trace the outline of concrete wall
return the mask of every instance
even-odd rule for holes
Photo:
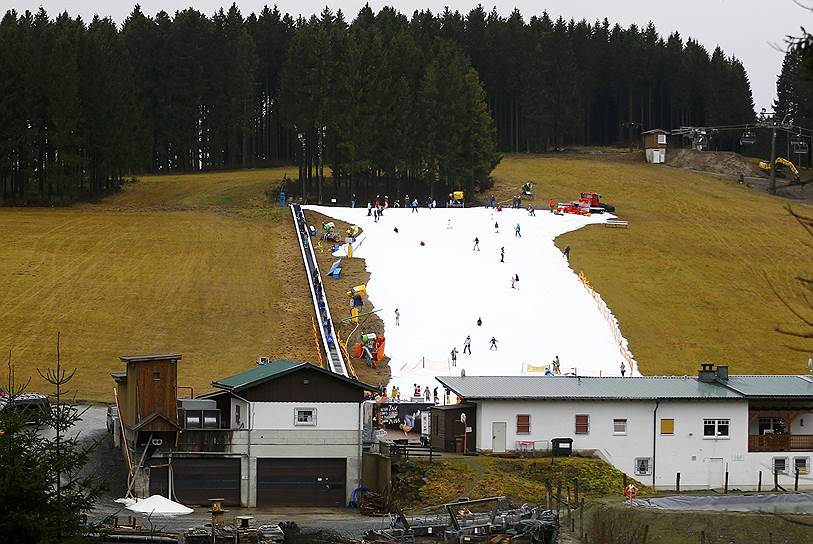
[[[391,459],[378,453],[364,452],[362,459],[362,469],[363,475],[362,480],[362,484],[366,487],[380,493],[385,491],[391,480]]]
[[[253,412],[253,429],[283,429],[290,430],[299,429],[338,430],[357,430],[359,418],[359,403],[310,403],[306,402],[298,403],[276,402],[253,402],[252,406]],[[302,425],[295,425],[295,412],[296,408],[316,409],[316,426]]]
[[[346,458],[346,499],[348,503],[353,490],[360,485],[362,479],[360,403],[277,403],[257,402],[250,405],[252,428],[250,432],[234,432],[229,453],[245,455],[242,467],[243,488],[242,493],[245,506],[256,507],[257,458]],[[317,420],[315,426],[294,426],[294,408],[316,408]]]
[[[749,414],[747,400],[709,401],[661,401],[658,406],[654,432],[655,443],[654,482],[651,470],[649,475],[636,474],[636,458],[653,458],[653,415],[656,405],[654,401],[494,401],[478,401],[477,447],[481,450],[492,451],[492,427],[494,422],[506,422],[506,449],[515,450],[517,441],[538,440],[540,446],[557,437],[573,438],[575,450],[597,450],[598,455],[624,472],[644,483],[665,489],[674,489],[677,472],[681,474],[681,489],[702,489],[723,487],[726,469],[729,474],[729,488],[755,489],[762,470],[763,489],[770,483],[772,488],[772,462],[774,456],[788,456],[790,465],[795,457],[813,456],[813,452],[773,453],[748,453]],[[730,419],[729,438],[708,438],[703,436],[703,419]],[[531,433],[516,434],[516,418],[517,414],[529,414],[531,419]],[[589,433],[575,434],[575,418],[577,414],[589,415]],[[660,420],[666,418],[675,419],[674,435],[660,435]],[[627,420],[627,434],[614,434],[613,422],[615,418]],[[800,476],[800,487],[813,489],[813,477],[809,474]],[[780,485],[793,487],[793,476],[790,472],[780,476]]]

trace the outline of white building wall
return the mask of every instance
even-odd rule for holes
[[[247,456],[243,466],[243,484],[242,495],[245,506],[256,507],[257,458],[346,458],[346,502],[350,500],[352,492],[361,483],[361,403],[300,403],[252,402],[249,407],[252,431],[234,432],[230,452]],[[315,426],[294,425],[295,408],[316,408],[317,414]],[[231,417],[234,418],[234,403]]]
[[[723,487],[726,468],[729,474],[729,489],[755,489],[762,471],[763,490],[773,488],[772,459],[776,456],[786,456],[791,467],[794,457],[813,456],[813,452],[775,453],[748,453],[749,416],[747,400],[723,400],[660,401],[653,430],[653,414],[656,406],[655,401],[578,401],[550,400],[502,401],[478,401],[477,448],[483,450],[492,450],[492,426],[494,422],[506,422],[506,450],[517,449],[517,441],[536,441],[536,447],[547,447],[552,438],[573,438],[575,450],[596,450],[600,456],[620,470],[648,485],[653,485],[653,475],[635,475],[635,458],[653,458],[653,431],[655,438],[655,487],[674,489],[677,472],[681,474],[681,489],[702,489]],[[730,419],[729,437],[710,439],[703,436],[703,419]],[[520,414],[530,415],[531,429],[530,434],[517,434],[516,416]],[[575,434],[575,418],[577,414],[589,415],[589,433]],[[674,435],[660,435],[661,418],[675,419]],[[615,418],[627,420],[627,434],[617,435],[612,431]],[[800,487],[813,488],[813,479],[809,474],[800,476]],[[780,476],[780,485],[793,487],[793,478],[790,474]]]

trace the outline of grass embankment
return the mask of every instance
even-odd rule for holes
[[[547,207],[547,200],[574,200],[582,190],[600,192],[617,210],[617,215],[630,221],[629,230],[591,226],[557,238],[557,246],[571,245],[571,267],[585,273],[617,317],[644,374],[693,374],[702,360],[731,365],[731,373],[804,373],[807,355],[791,349],[804,344],[774,331],[779,326],[794,328],[799,323],[774,293],[774,288],[789,300],[798,300],[795,277],[810,273],[812,258],[809,237],[784,208],[789,202],[713,176],[635,161],[628,157],[606,158],[515,155],[506,157],[494,172],[498,200],[510,199],[527,179],[535,180],[536,207]],[[813,208],[794,203],[797,210],[813,214]]]
[[[554,494],[561,483],[563,501],[570,493],[573,498],[575,482],[578,481],[580,497],[591,498],[619,494],[623,488],[623,474],[612,466],[598,459],[574,457],[553,459],[549,458],[510,459],[481,456],[461,459],[442,459],[430,464],[426,461],[417,462],[415,470],[407,469],[404,474],[404,490],[395,489],[395,496],[405,501],[404,507],[432,506],[456,500],[464,496],[474,499],[496,496],[505,496],[514,502],[545,503],[546,497],[545,481],[551,482]]]
[[[289,211],[266,199],[265,190],[278,187],[284,168],[208,174],[146,177],[103,202],[66,209],[0,209],[0,283],[3,287],[3,300],[0,306],[0,350],[13,352],[17,382],[31,378],[30,390],[48,391],[35,371],[54,364],[56,332],[62,332],[61,357],[64,367],[79,369],[71,385],[79,399],[111,401],[113,383],[108,373],[122,370],[119,355],[142,353],[179,352],[185,357],[179,366],[179,385],[193,386],[196,394],[210,387],[210,381],[251,367],[258,356],[317,360],[311,324],[312,309]]]

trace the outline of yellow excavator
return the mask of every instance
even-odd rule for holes
[[[794,182],[800,182],[800,173],[797,167],[789,160],[782,157],[777,157],[775,161],[777,169],[777,175],[780,177],[785,177],[783,172],[779,171],[779,166],[782,165],[792,172],[794,176]],[[770,161],[759,161],[759,168],[766,172],[771,172],[771,165]]]

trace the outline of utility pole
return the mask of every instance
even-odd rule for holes
[[[772,127],[771,149],[770,162],[771,167],[768,191],[771,195],[776,195],[776,142],[777,128],[774,118],[771,123]]]

